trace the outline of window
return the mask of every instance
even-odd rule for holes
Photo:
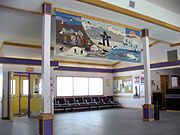
[[[40,79],[39,84],[39,94],[42,94],[42,86],[41,88],[42,84],[42,79]]]
[[[23,80],[23,95],[28,95],[29,85],[29,80]]]
[[[103,93],[103,78],[95,78],[79,77],[57,77],[57,96],[74,96],[91,95],[102,95]]]
[[[16,93],[16,80],[11,80],[11,87],[12,95],[15,95]]]
[[[33,82],[34,88],[33,87],[34,91],[35,96],[36,94],[40,94],[41,96],[42,92],[42,85],[41,87],[42,83],[42,79],[38,77],[39,78],[35,78],[33,81],[35,82]]]
[[[57,77],[57,95],[60,96],[73,96],[73,78],[71,77]]]
[[[74,77],[74,95],[88,95],[88,78],[80,77]]]
[[[101,78],[89,78],[89,95],[102,95],[103,93],[103,79]]]
[[[180,83],[179,85],[179,79],[180,77],[176,76],[171,76],[171,84],[172,88],[179,88]]]

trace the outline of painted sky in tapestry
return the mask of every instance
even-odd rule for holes
[[[121,27],[101,22],[73,15],[60,12],[56,12],[56,40],[55,55],[58,56],[62,56],[85,57],[89,57],[105,59],[116,60],[120,61],[137,62],[141,62],[141,51],[140,32],[126,28]]]

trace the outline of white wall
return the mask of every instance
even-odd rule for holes
[[[54,75],[55,81],[54,79],[55,85],[55,95],[57,95],[56,86],[57,82],[56,77],[59,76],[69,76],[84,77],[103,77],[104,81],[104,87],[103,85],[104,94],[105,96],[112,95],[113,95],[113,77],[112,73],[100,73],[90,72],[86,72],[70,71],[54,71]],[[105,82],[106,79],[107,81],[107,78],[110,82],[110,86],[107,86]]]
[[[35,59],[40,59],[38,60],[42,59],[42,50],[40,49],[33,48],[21,47],[17,47],[8,45],[4,45],[3,48],[3,57],[7,57],[18,58]],[[53,57],[53,51],[51,51],[51,60]]]
[[[177,50],[178,58],[179,60],[180,58],[180,46],[172,47],[171,48],[169,44],[162,43],[160,43],[155,45],[151,47],[150,48],[150,59],[151,63],[158,62],[167,61],[167,52],[171,50]]]
[[[41,49],[28,48],[20,47],[8,46],[4,46],[3,49],[3,56],[6,57],[21,58],[37,59],[40,59],[41,57]]]
[[[120,103],[120,106],[130,108],[142,108],[142,104],[143,106],[145,102],[145,99],[143,98],[135,98],[131,97],[133,98],[127,97],[129,98],[118,97],[120,98],[116,98],[114,99]]]

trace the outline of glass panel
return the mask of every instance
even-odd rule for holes
[[[28,95],[29,85],[29,81],[27,80],[23,80],[23,95]]]
[[[42,86],[41,88],[42,84],[41,86],[42,82],[42,79],[40,79],[39,84],[39,94],[42,95]]]
[[[178,77],[171,77],[171,80],[172,88],[177,88],[178,86]]]
[[[80,77],[74,77],[74,95],[88,95],[88,78]]]
[[[42,82],[41,75],[35,75],[34,77],[33,84],[33,88],[34,90],[33,91],[34,95],[41,95],[42,93],[42,85],[41,87]]]
[[[57,77],[57,96],[73,96],[73,78],[71,77]]]
[[[16,80],[11,80],[11,89],[12,95],[15,95],[16,93]]]
[[[89,95],[103,95],[103,79],[101,78],[89,78]]]

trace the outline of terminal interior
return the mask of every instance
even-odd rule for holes
[[[140,1],[136,0],[92,0],[49,0],[45,1],[41,0],[32,1],[24,0],[0,0],[0,135],[88,135],[92,134],[103,135],[129,135],[133,134],[138,135],[178,135],[180,132],[180,0],[144,0]]]

